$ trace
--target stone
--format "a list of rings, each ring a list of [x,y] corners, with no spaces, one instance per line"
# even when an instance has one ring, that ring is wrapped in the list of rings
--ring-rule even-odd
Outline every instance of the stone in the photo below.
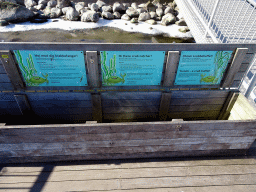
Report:
[[[121,18],[123,20],[127,20],[127,21],[131,20],[130,16],[128,14],[124,14]]]
[[[91,10],[97,12],[99,10],[99,6],[95,3],[92,3],[90,7]]]
[[[138,8],[144,8],[145,6],[145,4],[143,3],[141,4],[140,5],[139,3]]]
[[[183,33],[185,33],[191,30],[186,26],[184,26],[178,29],[178,30]]]
[[[34,7],[38,10],[43,10],[46,6],[43,4],[38,4],[38,5]]]
[[[80,11],[85,7],[81,4],[76,4],[75,6],[75,10],[80,13]]]
[[[161,21],[162,19],[162,17],[156,17],[155,20],[157,21]]]
[[[107,6],[102,6],[101,8],[103,13],[104,12],[112,12],[113,10],[113,8],[109,5]]]
[[[125,6],[121,3],[116,2],[116,3],[113,4],[113,12],[118,12],[122,14],[123,14],[127,11],[126,10]]]
[[[51,8],[56,6],[57,4],[58,3],[54,0],[50,0],[47,4],[48,5],[46,6]]]
[[[155,12],[156,10],[156,8],[150,1],[146,3],[144,7],[148,12],[152,12],[150,11]]]
[[[24,0],[24,3],[27,8],[32,7],[38,4],[33,0]]]
[[[21,5],[17,4],[15,4],[7,2],[0,2],[0,20],[5,20],[9,23],[14,23],[23,22],[33,18],[34,17],[34,13],[25,7]]]
[[[79,17],[79,13],[72,7],[68,9],[67,8],[66,14],[66,18],[65,16],[66,20],[74,21],[77,21]]]
[[[99,14],[93,11],[88,11],[84,13],[83,13],[81,17],[81,21],[84,22],[95,22],[99,21]]]
[[[131,4],[131,7],[135,9],[138,9],[138,6],[136,2],[135,2]]]
[[[46,6],[47,6],[48,1],[46,0],[39,0],[38,3],[38,5],[42,4]]]
[[[115,19],[121,19],[121,14],[118,12],[114,12],[113,14]]]
[[[156,25],[158,23],[153,19],[149,19],[151,20],[146,20],[145,22],[152,25]]]
[[[172,24],[174,24],[176,22],[176,18],[173,14],[169,13],[168,13],[162,17],[162,19],[161,24],[166,26]]]
[[[62,9],[62,13],[65,14],[66,14],[66,12],[70,9],[75,9],[72,7],[65,7],[63,8]]]
[[[179,21],[175,22],[176,25],[181,26],[187,26],[187,25],[184,19],[180,19]]]
[[[139,16],[139,12],[135,9],[131,7],[127,9],[126,12],[126,13],[128,16],[133,18],[134,17],[138,17]]]
[[[96,3],[98,6],[100,8],[106,5],[106,3],[100,0],[98,0]]]
[[[83,5],[81,6],[86,7],[86,3],[84,2],[78,2],[75,4]]]
[[[0,26],[7,26],[9,23],[5,20],[0,20]]]
[[[141,13],[139,16],[138,20],[141,21],[145,21],[151,19],[151,17],[149,13]]]
[[[157,8],[156,11],[157,16],[161,17],[162,16],[164,15],[164,12],[162,8]]]
[[[57,4],[56,7],[58,8],[62,8],[71,6],[71,1],[69,0],[57,0]]]
[[[51,8],[50,7],[46,7],[43,11],[44,15],[48,17],[50,17],[51,13]]]
[[[110,20],[114,19],[114,15],[109,12],[102,12],[102,17],[105,19]]]
[[[132,6],[129,4],[131,3],[123,3],[123,5],[126,11],[128,8],[128,7]]]
[[[51,8],[51,11],[50,18],[57,18],[61,16],[62,14],[62,10],[59,8]]]
[[[167,7],[164,12],[165,16],[167,13],[172,13],[174,16],[176,14],[174,10],[175,9],[170,8],[172,7]]]
[[[151,19],[155,19],[157,16],[156,12],[150,12],[150,14],[149,12]]]
[[[138,18],[133,18],[129,21],[132,23],[139,23]]]
[[[82,14],[88,11],[89,10],[91,10],[87,7],[85,7],[81,9],[79,13]]]
[[[138,8],[137,10],[139,14],[147,12],[147,10],[143,8]]]
[[[28,7],[29,10],[35,12],[38,10],[34,7]]]

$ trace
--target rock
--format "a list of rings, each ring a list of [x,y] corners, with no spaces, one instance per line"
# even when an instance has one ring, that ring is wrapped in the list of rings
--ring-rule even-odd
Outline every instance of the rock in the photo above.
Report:
[[[83,5],[81,6],[86,7],[86,3],[84,2],[78,2],[75,4]]]
[[[130,8],[130,3],[123,3],[123,5],[126,11],[128,8],[129,6]]]
[[[152,12],[150,11],[155,12],[156,10],[156,8],[150,1],[146,3],[144,7],[148,12]]]
[[[122,14],[124,14],[126,11],[126,9],[124,5],[120,3],[117,2],[113,4],[113,12],[118,12]]]
[[[73,9],[73,7],[66,7],[62,8],[62,13],[65,14],[66,14],[69,9]]]
[[[75,10],[80,13],[80,11],[85,7],[81,4],[76,4],[75,6]]]
[[[131,20],[130,16],[128,14],[124,14],[121,18],[123,20],[127,20],[127,21]]]
[[[135,9],[139,9],[138,8],[137,2],[136,4],[135,2],[131,4],[131,7]]]
[[[151,17],[149,13],[141,13],[139,16],[138,20],[141,21],[145,21],[151,19]]]
[[[67,8],[66,14],[66,18],[65,16],[66,20],[74,21],[77,21],[79,17],[79,13],[72,7],[68,9]]]
[[[0,26],[7,26],[9,23],[5,20],[0,20]]]
[[[50,7],[46,7],[43,11],[45,16],[50,17],[51,13],[51,8]]]
[[[59,8],[51,8],[51,11],[50,18],[57,18],[61,16],[62,14],[62,10]]]
[[[138,20],[138,18],[133,18],[129,21],[132,23],[139,23]]]
[[[84,22],[97,22],[99,20],[99,16],[98,13],[97,13],[93,11],[88,11],[84,13],[83,13],[81,17],[81,21]]]
[[[25,3],[26,8],[32,7],[38,4],[33,0],[24,0],[24,5]]]
[[[113,10],[113,9],[109,4],[108,6],[104,6],[100,9],[102,9],[102,12],[112,12]]]
[[[39,11],[34,7],[28,7],[29,10],[34,12]]]
[[[150,12],[150,14],[149,12],[151,19],[155,19],[157,16],[156,12]]]
[[[88,11],[89,10],[91,10],[87,7],[82,8],[79,12],[81,14],[82,14]]]
[[[21,5],[17,4],[15,4],[7,2],[0,2],[0,20],[5,20],[8,22],[14,23],[23,22],[33,18],[34,17],[34,13],[25,7]]]
[[[184,19],[180,19],[179,21],[175,22],[176,25],[181,26],[187,26],[187,25]]]
[[[43,10],[46,6],[44,4],[40,4],[34,7],[38,10]]]
[[[47,4],[48,5],[46,6],[51,8],[56,6],[57,4],[58,3],[54,0],[50,0]]]
[[[114,12],[113,14],[115,19],[121,19],[121,14],[118,12]]]
[[[147,12],[147,10],[143,8],[138,8],[137,10],[139,14]]]
[[[106,3],[100,0],[99,0],[95,3],[99,6],[97,7],[100,8],[106,5]]]
[[[191,30],[186,26],[184,26],[179,29],[178,30],[183,33],[185,33]]]
[[[148,20],[144,21],[149,24],[154,25],[158,23],[153,19]]]
[[[164,12],[165,16],[167,13],[170,13],[174,15],[177,13],[174,11],[175,10],[170,7],[167,7]]]
[[[162,19],[162,17],[156,17],[155,20],[157,21],[161,21]]]
[[[166,26],[172,24],[174,24],[176,22],[176,18],[173,14],[169,13],[168,13],[162,17],[162,21],[161,24]]]
[[[93,3],[92,5],[91,3],[90,9],[93,11],[97,12],[99,10],[99,6],[95,3]]]
[[[139,12],[135,9],[131,7],[127,9],[126,12],[126,13],[128,16],[133,18],[134,17],[138,17],[139,16]]]
[[[109,12],[102,12],[102,17],[105,19],[110,20],[114,19],[114,15]]]
[[[56,7],[58,8],[62,8],[71,6],[71,1],[69,0],[57,0],[57,4]]]
[[[164,12],[162,8],[157,8],[156,11],[157,16],[161,17],[162,16],[164,15]]]
[[[38,3],[38,5],[42,4],[46,6],[47,6],[48,1],[46,0],[39,0]]]

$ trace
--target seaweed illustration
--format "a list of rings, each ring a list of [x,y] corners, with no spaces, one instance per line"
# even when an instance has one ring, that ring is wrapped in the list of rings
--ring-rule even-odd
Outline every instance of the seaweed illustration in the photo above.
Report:
[[[207,76],[205,75],[207,74],[201,74],[200,84],[202,82],[204,82],[214,84],[216,84],[218,82],[219,78],[217,78],[217,76],[222,77],[225,70],[225,67],[228,62],[231,55],[231,53],[223,51],[218,51],[215,56],[214,61],[215,66],[214,73],[213,75]]]
[[[107,55],[106,51],[103,51],[103,53],[101,53],[102,72],[103,81],[103,85],[113,85],[119,83],[120,83],[124,84],[126,75],[126,73],[122,74],[121,72],[120,75],[122,77],[117,76],[116,73],[117,73],[116,66],[116,57],[115,53],[113,56],[114,57],[109,60],[110,62],[109,66],[107,66]]]
[[[14,51],[15,55],[20,66],[21,71],[23,75],[25,81],[28,86],[37,86],[43,83],[49,83],[48,78],[47,80],[48,74],[46,73],[45,75],[42,73],[43,78],[37,75],[37,71],[34,65],[33,59],[31,54],[28,55],[30,56],[26,59],[28,67],[23,64],[23,59],[21,54],[19,50],[16,51]]]

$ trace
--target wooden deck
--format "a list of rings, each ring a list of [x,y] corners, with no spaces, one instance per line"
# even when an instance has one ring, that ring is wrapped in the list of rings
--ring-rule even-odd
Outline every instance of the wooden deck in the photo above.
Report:
[[[0,191],[17,192],[76,192],[94,192],[98,191],[109,192],[193,192],[256,192],[256,159],[254,155],[249,157],[237,157],[226,159],[218,159],[214,158],[210,159],[174,159],[128,160],[89,162],[55,163],[53,164],[21,164],[5,165],[1,167],[0,187]]]

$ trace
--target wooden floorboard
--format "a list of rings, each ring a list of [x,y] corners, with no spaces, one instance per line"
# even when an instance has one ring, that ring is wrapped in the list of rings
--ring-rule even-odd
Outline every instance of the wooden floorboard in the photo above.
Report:
[[[61,192],[94,192],[98,191],[111,192],[171,192],[188,192],[213,192],[218,191],[233,192],[237,191],[252,192],[256,192],[256,158],[252,157],[240,157],[242,158],[220,159],[189,159],[169,160],[157,159],[142,161],[144,160],[126,160],[94,162],[78,162],[80,161],[71,162],[32,164],[3,164],[1,168],[0,185],[0,191],[6,191],[10,192],[14,191],[25,192],[41,191],[48,192],[56,191]]]

